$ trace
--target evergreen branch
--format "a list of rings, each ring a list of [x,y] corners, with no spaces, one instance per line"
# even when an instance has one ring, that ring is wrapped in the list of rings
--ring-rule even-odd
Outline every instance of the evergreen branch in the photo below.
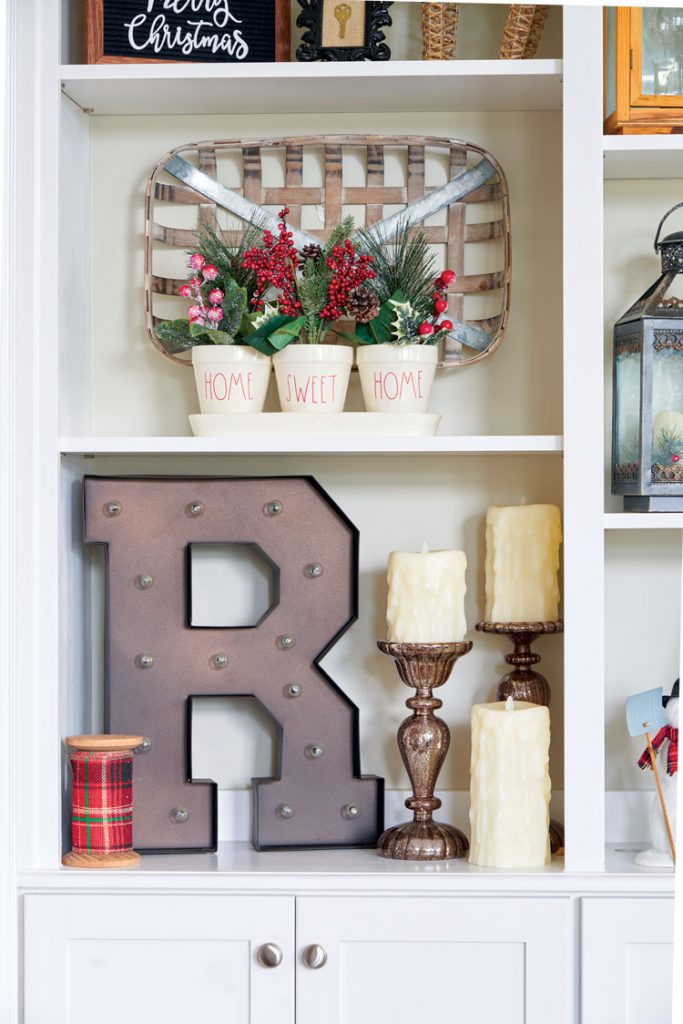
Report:
[[[389,243],[384,242],[376,227],[359,228],[358,234],[360,250],[372,257],[375,278],[368,282],[368,287],[375,291],[383,304],[399,291],[424,318],[431,313],[436,272],[434,256],[431,252],[424,232],[412,229],[406,219],[400,224],[394,240]]]

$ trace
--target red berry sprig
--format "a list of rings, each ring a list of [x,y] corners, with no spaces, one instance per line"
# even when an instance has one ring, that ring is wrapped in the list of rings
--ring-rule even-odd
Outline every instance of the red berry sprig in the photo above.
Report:
[[[326,261],[328,268],[333,272],[328,288],[327,303],[320,313],[320,318],[331,322],[339,319],[343,316],[348,303],[349,293],[366,281],[376,276],[371,267],[372,261],[371,255],[360,255],[356,252],[354,243],[348,239],[342,244],[334,246]]]
[[[262,245],[254,247],[244,254],[242,267],[256,272],[256,288],[250,304],[256,309],[262,309],[265,304],[264,294],[272,287],[277,290],[280,313],[297,318],[303,310],[297,294],[296,272],[298,265],[298,252],[292,241],[294,235],[288,229],[286,218],[290,211],[285,207],[280,211],[277,237],[270,231],[264,231]]]
[[[445,330],[449,331],[453,329],[453,323],[449,320],[445,320],[440,323],[437,323],[438,318],[448,311],[448,303],[447,290],[456,281],[456,275],[454,271],[450,269],[446,269],[436,278],[435,285],[435,290],[433,294],[433,311],[432,326],[438,331]]]

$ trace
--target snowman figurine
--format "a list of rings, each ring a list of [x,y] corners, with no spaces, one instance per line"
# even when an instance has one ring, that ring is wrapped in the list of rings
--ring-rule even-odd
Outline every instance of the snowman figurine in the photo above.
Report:
[[[666,765],[666,772],[660,771],[663,793],[674,838],[676,833],[679,705],[679,679],[673,686],[671,695],[662,698],[667,723],[655,736],[652,741],[652,746],[656,753],[660,751],[660,763]],[[655,794],[651,807],[650,814],[651,848],[638,854],[635,860],[636,864],[647,867],[670,868],[674,866],[666,827],[659,799]],[[639,766],[643,770],[651,766],[650,750],[645,749],[638,762]]]

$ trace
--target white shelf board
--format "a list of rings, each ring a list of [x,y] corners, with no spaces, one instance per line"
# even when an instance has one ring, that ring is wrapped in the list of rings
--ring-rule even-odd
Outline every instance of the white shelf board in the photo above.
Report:
[[[467,61],[409,61],[341,63],[211,64],[63,65],[59,71],[64,92],[82,108],[97,115],[154,114],[340,112],[538,110],[560,109],[562,105],[561,60],[471,60]]]
[[[552,863],[538,870],[494,870],[471,865],[465,860],[423,863],[394,861],[379,857],[375,850],[315,850],[255,852],[249,843],[220,843],[216,854],[192,854],[144,855],[138,869],[98,871],[62,868],[21,872],[18,885],[25,891],[107,890],[192,892],[197,890],[266,893],[323,893],[328,895],[356,893],[401,893],[426,896],[484,893],[515,895],[605,893],[674,895],[674,871],[652,871],[634,866],[635,852],[643,846],[607,848],[604,872],[566,872],[562,858],[553,858]]]
[[[605,179],[683,179],[683,135],[643,135],[641,136],[605,136],[603,140],[603,162]]]
[[[606,513],[604,517],[604,526],[606,530],[652,530],[683,529],[683,513],[639,513]]]
[[[97,455],[113,454],[148,455],[156,454],[183,455],[212,454],[218,455],[239,454],[421,454],[559,454],[564,449],[562,436],[549,435],[473,435],[475,436],[389,437],[332,436],[203,438],[182,437],[62,437],[59,442],[60,454]]]

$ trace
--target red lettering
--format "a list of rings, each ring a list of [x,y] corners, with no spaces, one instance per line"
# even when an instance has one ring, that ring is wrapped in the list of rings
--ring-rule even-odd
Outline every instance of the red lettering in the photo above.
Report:
[[[213,375],[213,381],[212,381],[214,393],[214,398],[220,401],[224,401],[227,395],[228,385],[225,375],[221,372],[220,372]],[[217,384],[220,377],[222,380],[223,391],[222,395],[218,393],[218,389]]]
[[[253,400],[252,384],[253,382],[253,372],[249,371],[247,375],[247,397],[249,401]]]
[[[207,372],[204,377],[205,391],[205,397],[208,399],[213,399],[212,376],[211,374]]]
[[[381,399],[383,396],[383,376],[381,372],[378,371],[374,373],[373,384],[374,382],[374,395],[375,399]]]
[[[236,374],[232,373],[230,379],[228,393],[228,397],[232,398],[232,391],[233,387],[240,387],[242,392],[242,397],[246,399],[246,393],[242,373]]]
[[[300,403],[305,403],[308,396],[308,391],[311,381],[310,377],[307,378],[305,386],[301,387],[297,382],[295,375],[294,377],[294,389],[296,401]]]
[[[288,403],[292,401],[292,378],[293,380],[291,373],[287,377],[287,396],[286,400]]]
[[[418,398],[422,398],[421,387],[421,381],[422,371],[418,371],[418,381],[415,380],[415,375],[413,371],[407,372],[403,371],[401,378],[400,391],[401,392],[400,397],[404,398],[404,388],[412,388],[413,397]]]
[[[399,383],[397,374],[392,371],[384,375],[383,382],[384,393],[386,398],[391,401],[395,400],[399,394]],[[392,396],[389,392],[388,387],[389,379],[393,378],[394,393]]]

